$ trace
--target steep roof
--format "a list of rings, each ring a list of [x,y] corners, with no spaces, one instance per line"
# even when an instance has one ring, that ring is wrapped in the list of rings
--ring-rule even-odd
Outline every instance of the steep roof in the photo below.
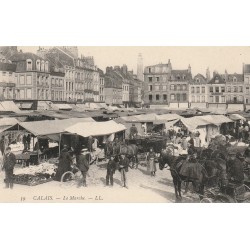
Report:
[[[170,76],[171,74],[171,79],[169,80],[191,80],[192,78],[192,74],[187,70],[172,70]]]
[[[250,64],[245,64],[243,69],[244,73],[250,73]]]
[[[9,58],[12,62],[25,61],[28,59],[30,59],[34,61],[37,60],[44,60],[44,59],[40,57],[33,53],[29,52],[24,52],[26,53],[21,52],[17,52],[19,53],[16,53]]]
[[[0,62],[0,71],[8,71],[15,72],[16,68],[16,64],[6,63]]]
[[[221,75],[217,74],[215,74],[213,78],[209,81],[209,84],[225,84],[225,82],[223,78],[222,79]]]

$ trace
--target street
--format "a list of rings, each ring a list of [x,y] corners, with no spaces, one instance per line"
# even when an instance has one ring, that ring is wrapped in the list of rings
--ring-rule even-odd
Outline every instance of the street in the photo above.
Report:
[[[87,177],[87,188],[81,187],[62,185],[59,182],[53,181],[43,184],[35,186],[28,186],[15,184],[13,190],[8,189],[4,189],[4,172],[1,172],[0,177],[1,187],[2,185],[0,201],[17,202],[132,202],[157,202],[171,203],[175,202],[174,187],[173,188],[172,178],[168,170],[157,170],[155,178],[148,175],[146,167],[139,165],[138,169],[130,169],[127,174],[128,184],[128,188],[121,188],[121,178],[119,170],[114,175],[114,187],[106,186],[106,169],[105,165],[91,165]],[[183,203],[194,202],[198,202],[198,196],[190,193],[186,196],[183,196]]]

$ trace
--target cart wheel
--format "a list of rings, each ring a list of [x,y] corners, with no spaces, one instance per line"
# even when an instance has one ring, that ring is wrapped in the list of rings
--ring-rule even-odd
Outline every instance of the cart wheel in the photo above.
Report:
[[[60,185],[63,187],[70,187],[76,184],[76,177],[74,173],[70,171],[65,172],[63,175],[62,174]]]
[[[213,200],[210,198],[204,198],[199,202],[202,203],[213,203]]]

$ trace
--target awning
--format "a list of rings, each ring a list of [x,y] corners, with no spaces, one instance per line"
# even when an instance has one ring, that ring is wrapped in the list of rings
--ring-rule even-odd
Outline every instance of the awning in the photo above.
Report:
[[[57,110],[55,109],[60,110],[72,110],[72,107],[68,104],[56,104],[54,102],[52,106],[53,108],[53,109]]]
[[[55,134],[63,133],[66,128],[80,122],[82,123],[86,122],[89,124],[96,123],[93,119],[89,117],[90,118],[75,118],[60,120],[47,120],[41,121],[27,122],[23,122],[19,123],[20,126],[31,133],[36,136],[44,136],[48,135]]]
[[[115,133],[126,130],[126,128],[124,125],[116,123],[117,122],[112,121],[108,121],[106,122],[82,123],[78,123],[65,129],[65,131],[72,134],[76,134],[82,136],[82,137],[97,136],[109,135]]]
[[[179,120],[179,119],[171,121],[165,123],[165,128],[168,130],[176,124]]]
[[[156,119],[158,119],[152,123],[157,124],[163,124],[169,121],[177,120],[178,119],[182,119],[182,117],[180,115],[176,114],[165,114],[161,115],[158,115]]]
[[[240,120],[244,120],[244,121],[247,119],[242,116],[238,114],[230,114],[229,117],[230,119],[235,121]]]
[[[17,106],[21,109],[31,109],[33,104],[34,103],[28,103],[24,102],[26,103],[18,103]]]
[[[13,101],[2,101],[0,104],[0,111],[9,111],[17,113],[21,112],[20,111],[20,110],[17,106]]]

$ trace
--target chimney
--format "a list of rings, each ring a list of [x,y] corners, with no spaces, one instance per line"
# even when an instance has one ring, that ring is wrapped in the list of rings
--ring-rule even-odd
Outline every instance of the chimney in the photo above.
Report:
[[[170,58],[168,61],[168,67],[171,72],[172,69],[172,65],[170,61]]]
[[[191,67],[189,63],[188,69],[188,73],[192,74],[191,73]]]
[[[209,66],[206,71],[206,75],[207,81],[210,81],[211,77],[210,74]]]
[[[126,75],[128,70],[127,67],[128,66],[124,64],[122,67],[122,71],[124,75],[125,74]]]

